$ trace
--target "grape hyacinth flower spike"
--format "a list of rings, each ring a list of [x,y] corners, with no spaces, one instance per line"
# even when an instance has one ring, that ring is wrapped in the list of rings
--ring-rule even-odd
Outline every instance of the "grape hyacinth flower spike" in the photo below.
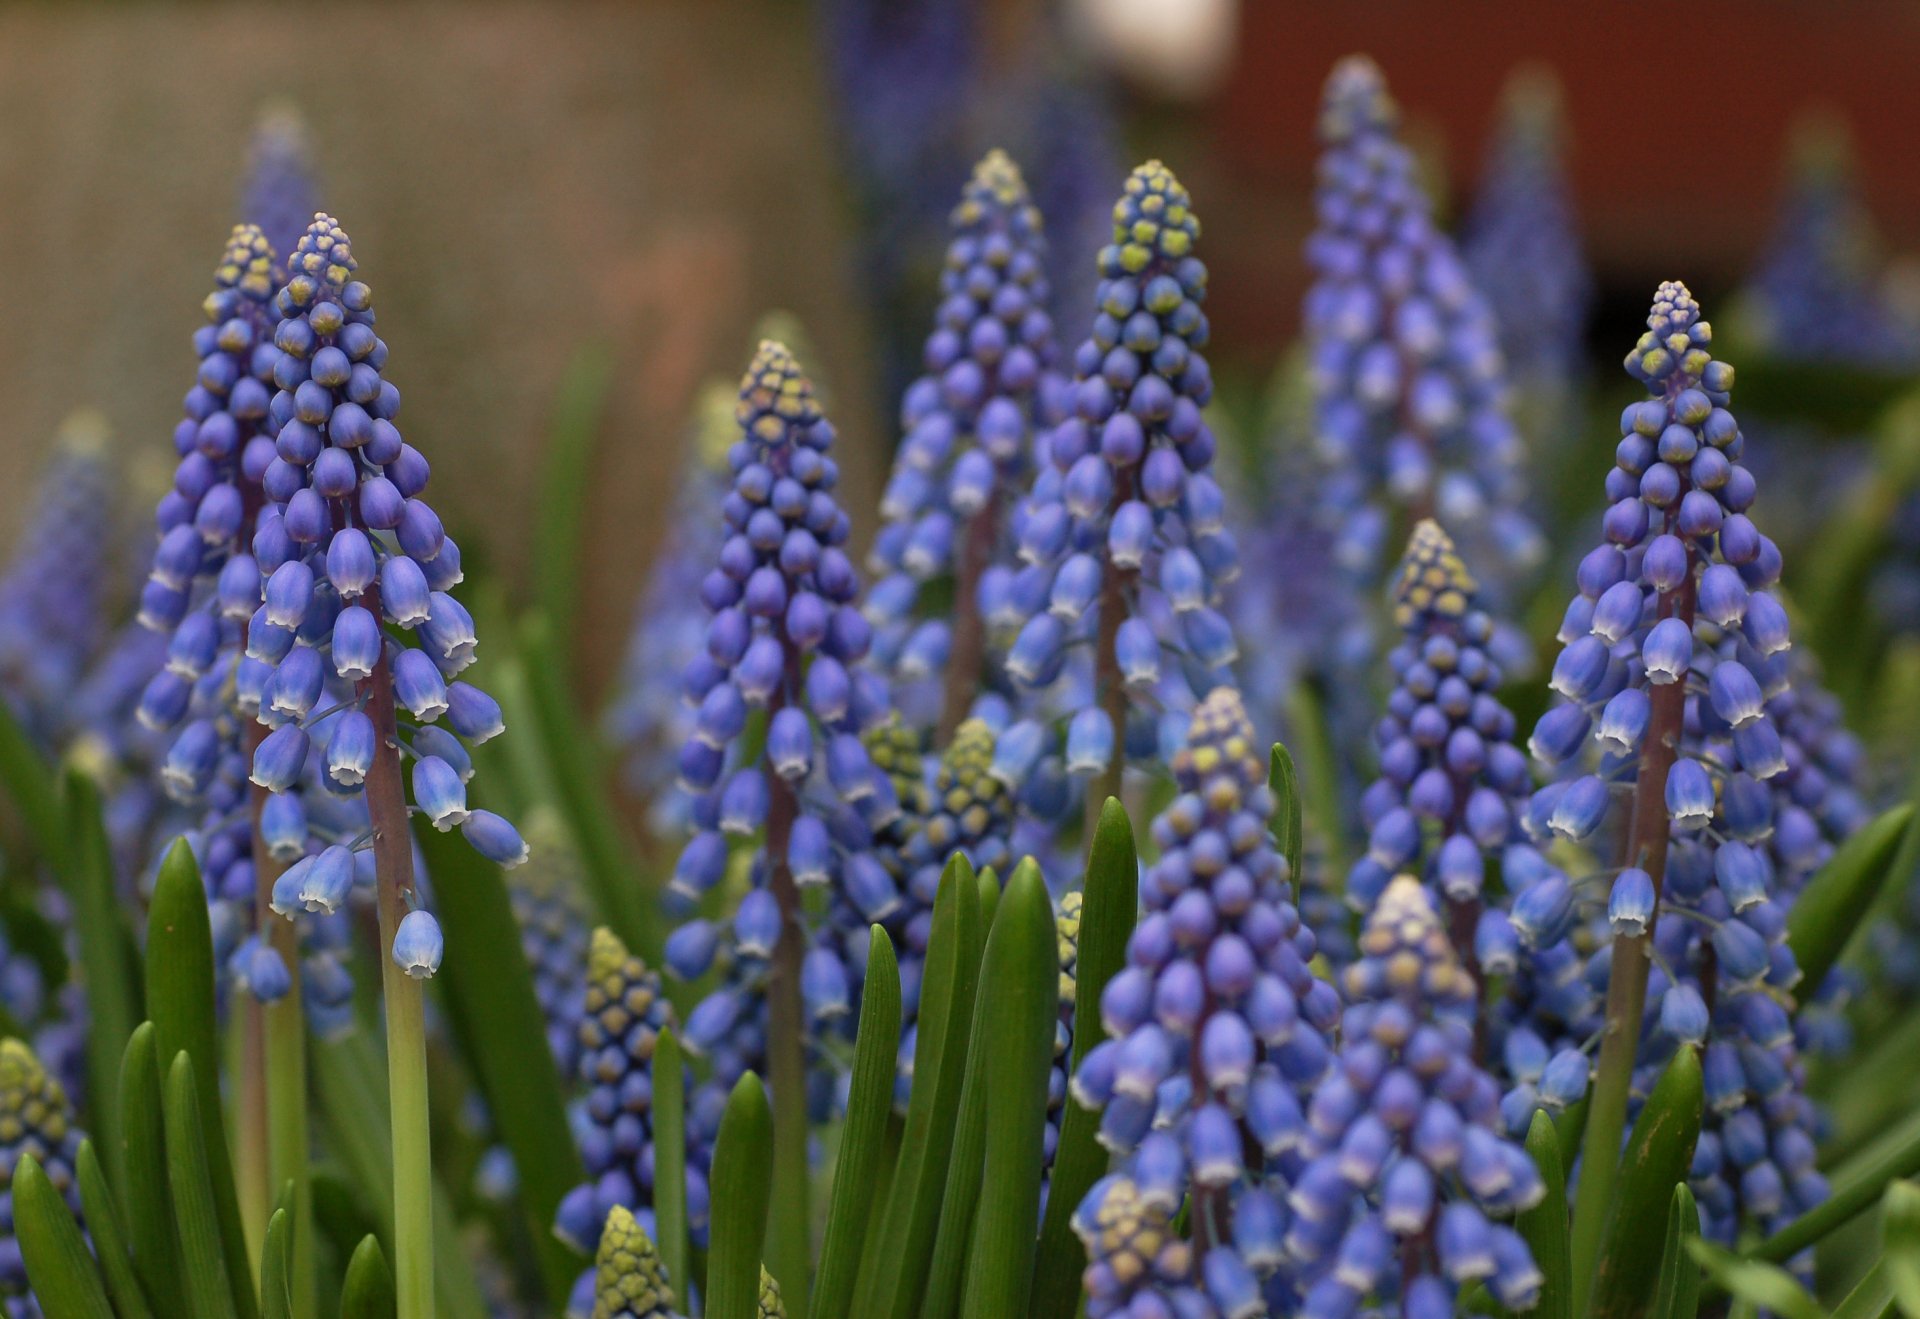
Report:
[[[1273,804],[1250,721],[1237,690],[1215,688],[1194,712],[1187,741],[1172,765],[1180,793],[1152,824],[1160,854],[1141,885],[1146,914],[1129,940],[1127,963],[1102,992],[1101,1023],[1108,1038],[1088,1051],[1072,1079],[1075,1101],[1101,1111],[1100,1140],[1124,1161],[1120,1172],[1096,1185],[1075,1213],[1092,1257],[1086,1275],[1092,1315],[1160,1313],[1137,1305],[1139,1291],[1171,1301],[1187,1293],[1203,1295],[1225,1315],[1253,1313],[1266,1279],[1283,1264],[1283,1186],[1272,1176],[1304,1138],[1302,1097],[1325,1074],[1330,1055],[1324,1036],[1338,1018],[1338,994],[1308,970],[1316,946],[1288,899],[1286,865],[1271,843],[1267,824]],[[1162,1225],[1191,1192],[1192,1252],[1161,1246]],[[1158,1263],[1143,1277],[1128,1263],[1145,1255]],[[1248,1166],[1249,1150],[1259,1150],[1263,1166]]]
[[[1391,881],[1370,913],[1361,939],[1359,960],[1346,970],[1341,1054],[1329,1078],[1315,1090],[1306,1111],[1301,1150],[1305,1163],[1291,1190],[1286,1250],[1301,1268],[1305,1299],[1297,1312],[1310,1319],[1351,1315],[1371,1299],[1397,1296],[1408,1319],[1433,1319],[1453,1314],[1459,1290],[1478,1281],[1509,1310],[1531,1308],[1543,1281],[1525,1243],[1513,1229],[1494,1221],[1540,1203],[1545,1184],[1524,1150],[1501,1134],[1498,1085],[1473,1060],[1475,992],[1419,880],[1404,874]]]
[[[1786,614],[1774,591],[1781,569],[1780,552],[1749,518],[1757,487],[1742,459],[1745,441],[1729,405],[1734,370],[1711,355],[1712,330],[1685,285],[1670,281],[1657,290],[1647,328],[1624,365],[1650,396],[1624,410],[1601,543],[1579,563],[1577,595],[1563,621],[1553,684],[1561,699],[1535,726],[1530,748],[1557,780],[1536,793],[1527,818],[1531,833],[1574,841],[1618,839],[1606,1010],[1576,1205],[1575,1238],[1603,1219],[1629,1102],[1677,1046],[1705,1044],[1710,1128],[1700,1143],[1705,1156],[1722,1147],[1716,1125],[1754,1118],[1783,1131],[1806,1121],[1786,1003],[1799,975],[1784,939],[1785,899],[1764,849],[1776,824],[1771,783],[1789,768],[1781,736],[1768,708],[1768,693],[1784,690],[1790,643]],[[1791,1195],[1761,1176],[1750,1209],[1764,1222],[1823,1192],[1797,1154],[1786,1171]],[[1702,1196],[1706,1226],[1730,1221],[1735,1197]],[[1789,1136],[1787,1146],[1811,1154],[1811,1144]]]
[[[1206,268],[1193,251],[1201,229],[1184,186],[1157,160],[1136,168],[1114,210],[1113,239],[1097,256],[1101,280],[1091,334],[1075,352],[1069,414],[1045,439],[1046,460],[1013,522],[1020,557],[1034,570],[1022,574],[1024,622],[1005,664],[1021,686],[1043,690],[1062,674],[1071,645],[1092,641],[1097,699],[1076,714],[1069,732],[1069,768],[1096,777],[1087,797],[1091,809],[1118,790],[1130,709],[1161,686],[1163,651],[1177,655],[1191,687],[1210,688],[1236,656],[1233,633],[1220,609],[1222,587],[1238,570],[1237,550],[1224,525],[1223,495],[1212,473],[1216,439],[1201,413],[1213,394],[1207,359]]]
[[[531,856],[528,863],[508,873],[509,902],[520,931],[521,948],[529,965],[555,1063],[562,1076],[575,1072],[588,967],[591,931],[580,875],[580,864],[558,816],[552,807],[540,806],[530,820],[526,831]]]
[[[682,1319],[674,1305],[675,1295],[660,1257],[646,1229],[627,1208],[617,1205],[608,1215],[598,1241],[594,1269],[584,1276],[568,1309],[569,1319]]]
[[[389,350],[377,333],[371,295],[340,225],[317,214],[288,260],[286,282],[274,296],[272,452],[259,477],[267,499],[251,544],[261,599],[247,626],[247,654],[259,662],[259,720],[271,729],[253,754],[251,781],[279,796],[311,772],[327,796],[364,804],[369,828],[293,865],[273,886],[273,907],[284,915],[337,909],[352,887],[362,844],[370,844],[382,956],[395,1162],[395,1263],[400,1319],[421,1319],[432,1312],[431,1184],[421,981],[437,970],[444,942],[417,892],[401,756],[407,751],[416,809],[438,830],[457,828],[481,856],[509,867],[526,859],[527,847],[508,820],[467,804],[468,747],[502,732],[500,706],[458,675],[473,661],[477,641],[471,616],[450,592],[462,579],[459,550],[423,496],[429,464],[395,427],[400,392],[384,375]]]
[[[1469,546],[1478,561],[1511,569],[1498,584],[1540,562],[1545,542],[1521,508],[1524,495],[1521,441],[1509,418],[1505,369],[1492,316],[1448,237],[1434,224],[1412,154],[1398,138],[1398,114],[1378,66],[1363,56],[1343,59],[1330,74],[1321,104],[1316,229],[1306,248],[1314,279],[1303,312],[1314,380],[1317,442],[1330,467],[1326,512],[1340,531],[1339,560],[1363,579],[1370,577],[1390,533],[1395,508],[1412,521],[1433,515],[1455,529],[1484,528],[1490,544]]]
[[[968,711],[982,679],[989,627],[1004,616],[1014,586],[1002,544],[1010,492],[1030,474],[1035,427],[1056,419],[1063,383],[1053,370],[1056,351],[1048,301],[1041,220],[1018,169],[1005,153],[995,149],[980,160],[953,211],[935,327],[923,347],[923,373],[906,392],[901,408],[902,439],[881,505],[883,522],[869,560],[876,581],[864,607],[875,626],[874,664],[889,677],[901,706],[945,676],[934,744],[943,746]],[[927,616],[917,607],[923,584],[941,578],[953,581],[952,613]]]
[[[291,253],[319,208],[318,187],[308,126],[300,113],[291,103],[270,106],[261,114],[250,142],[240,198],[240,215],[261,229],[275,253]]]
[[[587,982],[578,1032],[577,1075],[586,1092],[584,1110],[576,1129],[588,1180],[568,1193],[558,1208],[554,1230],[561,1238],[582,1251],[603,1237],[618,1213],[633,1212],[650,1231],[653,1219],[652,1067],[659,1032],[673,1024],[672,1010],[661,992],[659,978],[610,931],[603,927],[594,929],[586,969]],[[704,1172],[688,1163],[687,1207],[695,1243],[705,1243],[707,1193]]]
[[[816,992],[822,982],[847,983],[852,977],[830,949],[811,939],[801,888],[826,885],[866,922],[884,921],[900,908],[899,888],[872,851],[872,829],[861,805],[890,786],[873,765],[861,736],[890,712],[885,685],[864,666],[873,630],[858,606],[860,578],[845,549],[851,524],[834,496],[839,470],[830,453],[835,435],[797,361],[783,344],[765,340],[745,373],[735,411],[741,434],[727,456],[733,484],[721,504],[727,536],[700,592],[711,613],[705,647],[683,674],[685,697],[698,707],[694,732],[681,751],[680,782],[694,797],[692,836],[680,853],[670,886],[681,899],[697,899],[717,886],[726,871],[730,838],[758,839],[750,889],[731,920],[730,975],[689,1017],[685,1043],[695,1052],[706,1050],[765,1011],[764,1056],[734,1059],[764,1072],[774,1097],[777,1176],[795,1192],[783,1204],[805,1203],[806,1039],[822,1015],[838,1018],[837,995]],[[723,947],[719,931],[705,921],[682,925],[667,953],[668,968],[686,980],[703,976]],[[805,1224],[774,1223],[770,1257],[797,1274]],[[756,760],[743,759],[744,732],[753,711],[766,711],[765,738]]]
[[[82,1214],[75,1162],[84,1136],[74,1124],[73,1111],[59,1083],[51,1077],[31,1049],[15,1038],[0,1039],[0,1212],[0,1294],[0,1308],[11,1319],[39,1319],[41,1311],[29,1284],[14,1226],[13,1182],[22,1157],[31,1155],[77,1219]]]

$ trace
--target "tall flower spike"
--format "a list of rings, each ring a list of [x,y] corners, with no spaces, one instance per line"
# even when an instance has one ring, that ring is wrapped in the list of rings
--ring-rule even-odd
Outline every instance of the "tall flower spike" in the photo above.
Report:
[[[600,1240],[611,1214],[624,1207],[651,1223],[653,1161],[651,1100],[653,1056],[660,1030],[672,1024],[672,1009],[661,992],[659,978],[610,931],[603,927],[593,931],[579,1039],[578,1077],[588,1093],[576,1132],[588,1179],[564,1197],[556,1214],[555,1233],[581,1251]],[[690,1163],[687,1175],[689,1220],[696,1242],[704,1242],[707,1196],[704,1174]]]
[[[605,1227],[599,1237],[594,1269],[586,1278],[569,1311],[570,1319],[682,1319],[674,1307],[675,1295],[660,1257],[647,1231],[626,1206],[615,1206],[606,1217]]]
[[[264,602],[248,621],[248,654],[264,663],[258,719],[271,730],[253,757],[252,780],[279,795],[311,764],[331,796],[362,803],[381,750],[374,696],[387,691],[407,722],[398,730],[411,755],[415,808],[442,832],[456,828],[486,858],[510,867],[526,859],[527,848],[510,822],[466,803],[467,745],[486,741],[503,729],[497,702],[457,676],[473,661],[476,645],[472,618],[450,592],[462,579],[459,550],[423,497],[430,466],[394,425],[400,393],[384,376],[388,348],[375,332],[371,290],[358,279],[348,237],[330,216],[318,215],[289,259],[287,283],[275,296],[274,393],[268,415],[275,439],[260,478],[272,505],[261,517],[252,543]],[[296,880],[283,875],[275,895],[278,910],[331,910],[344,892],[323,881],[339,863],[329,850]],[[408,912],[390,953],[413,975],[430,975],[437,963],[438,931],[429,912]],[[330,685],[343,690],[343,700],[323,706],[320,693]]]
[[[82,1138],[66,1096],[29,1047],[15,1038],[0,1040],[0,1204],[6,1208],[0,1233],[0,1304],[9,1316],[37,1319],[40,1311],[30,1288],[15,1231],[12,1209],[12,1183],[22,1155],[32,1155],[77,1218],[82,1213],[75,1164]]]
[[[1346,901],[1361,914],[1371,910],[1396,874],[1411,873],[1423,881],[1437,910],[1444,911],[1452,947],[1477,990],[1497,974],[1507,990],[1480,1046],[1499,1046],[1509,1023],[1564,1045],[1571,1030],[1590,1024],[1595,1007],[1583,977],[1555,974],[1565,966],[1578,967],[1571,888],[1520,827],[1533,787],[1527,758],[1513,743],[1516,721],[1498,697],[1503,673],[1491,651],[1495,625],[1478,603],[1477,586],[1447,534],[1433,520],[1423,520],[1414,530],[1393,586],[1394,620],[1402,637],[1389,656],[1395,685],[1373,734],[1381,772],[1361,798],[1361,819],[1369,834],[1365,853],[1354,862],[1347,877]],[[1514,1103],[1531,1109],[1536,1094],[1529,1088]],[[1512,888],[1525,885],[1529,900],[1514,905]]]
[[[1531,1308],[1542,1281],[1524,1241],[1511,1228],[1489,1220],[1534,1206],[1544,1196],[1544,1184],[1525,1151],[1499,1133],[1499,1087],[1473,1060],[1475,987],[1454,953],[1423,885],[1405,874],[1389,884],[1367,920],[1358,961],[1346,970],[1341,1058],[1327,1081],[1315,1090],[1306,1114],[1302,1169],[1291,1193],[1286,1249],[1302,1265],[1305,1296],[1298,1313],[1311,1319],[1349,1315],[1378,1298],[1399,1297],[1405,1315],[1451,1315],[1460,1289],[1479,1281],[1508,1309]]]
[[[1529,385],[1564,389],[1581,367],[1585,323],[1593,284],[1582,254],[1564,162],[1565,134],[1560,83],[1550,70],[1532,66],[1514,72],[1503,91],[1500,116],[1479,189],[1466,222],[1461,252],[1476,286],[1484,292],[1498,325],[1502,350],[1515,378]]]
[[[305,875],[327,843],[365,828],[365,811],[319,790],[319,776],[291,765],[271,800],[249,784],[249,755],[262,740],[255,716],[271,705],[269,664],[247,650],[248,619],[265,607],[257,547],[271,545],[279,520],[262,480],[274,460],[271,410],[278,353],[272,344],[274,253],[256,226],[236,226],[223,253],[194,343],[200,366],[172,439],[178,459],[173,486],[159,501],[151,571],[140,597],[139,622],[166,637],[166,662],[141,693],[136,715],[144,727],[173,734],[158,775],[169,796],[198,812],[197,827],[187,832],[208,889],[216,953],[223,975],[262,1001],[275,1001],[292,988],[288,954],[301,947],[309,1016],[324,1031],[343,1026],[350,983],[335,955],[347,931],[338,920],[316,920],[283,950],[258,923],[261,866],[274,864]],[[339,890],[343,898],[353,879],[349,869]]]
[[[1764,850],[1777,824],[1773,784],[1790,766],[1766,693],[1784,691],[1790,642],[1785,612],[1773,592],[1782,568],[1779,551],[1748,516],[1757,488],[1742,460],[1746,441],[1729,407],[1733,369],[1710,354],[1711,330],[1685,286],[1669,282],[1658,289],[1646,330],[1624,365],[1651,396],[1625,409],[1603,524],[1604,542],[1581,561],[1553,679],[1562,700],[1536,724],[1531,749],[1558,779],[1534,795],[1526,825],[1537,838],[1618,838],[1606,1018],[1586,1139],[1579,1214],[1596,1212],[1624,1125],[1630,1091],[1642,1094],[1675,1046],[1705,1043],[1709,1117],[1695,1173],[1710,1167],[1725,1134],[1758,1122],[1797,1151],[1810,1118],[1787,1009],[1799,973],[1784,938],[1787,894]],[[1743,1215],[1769,1231],[1825,1193],[1810,1164],[1794,1156],[1786,1175],[1715,1187],[1700,1179],[1703,1224],[1721,1241]]]
[[[1231,688],[1215,688],[1198,708],[1172,768],[1180,793],[1151,826],[1160,854],[1141,884],[1146,913],[1129,940],[1127,964],[1108,984],[1100,1001],[1105,1040],[1087,1052],[1073,1078],[1075,1100],[1102,1111],[1100,1141],[1125,1160],[1120,1173],[1095,1187],[1077,1211],[1092,1256],[1086,1282],[1091,1296],[1116,1298],[1089,1314],[1150,1313],[1124,1308],[1130,1295],[1118,1257],[1154,1257],[1171,1277],[1155,1277],[1149,1291],[1166,1301],[1200,1291],[1223,1313],[1239,1315],[1281,1264],[1282,1182],[1303,1135],[1301,1098],[1325,1073],[1330,1053],[1323,1037],[1338,1017],[1338,995],[1309,971],[1315,942],[1288,900],[1285,865],[1268,838],[1271,794],[1241,697]],[[1163,1257],[1154,1225],[1176,1210],[1191,1189],[1194,1250]],[[1261,1165],[1248,1166],[1248,1150],[1261,1151]],[[1136,1197],[1153,1211],[1143,1219]]]
[[[1436,516],[1453,527],[1483,529],[1490,544],[1469,546],[1478,561],[1523,571],[1541,559],[1545,544],[1524,512],[1523,449],[1507,412],[1506,375],[1493,318],[1448,237],[1435,226],[1409,150],[1397,137],[1398,115],[1377,65],[1357,55],[1337,64],[1326,85],[1320,117],[1321,157],[1316,191],[1317,225],[1306,250],[1315,281],[1305,301],[1304,320],[1315,382],[1317,443],[1333,471],[1324,512],[1341,534],[1338,554],[1363,579],[1371,576],[1395,520]]]
[[[75,730],[72,702],[75,690],[107,639],[106,612],[116,544],[115,483],[104,416],[88,409],[72,413],[59,429],[54,452],[40,476],[30,518],[0,579],[0,690],[17,720],[45,751],[56,753]]]
[[[934,329],[925,343],[922,374],[905,393],[900,414],[904,434],[881,506],[883,521],[869,560],[876,581],[865,606],[875,628],[874,664],[892,680],[895,694],[917,726],[933,722],[935,700],[942,744],[967,712],[983,676],[990,598],[1006,594],[1005,521],[1009,492],[1029,476],[1035,427],[1056,420],[1064,385],[1053,371],[1055,352],[1040,219],[1016,165],[998,149],[979,161],[953,212]],[[918,606],[922,586],[930,580],[953,582],[951,613],[928,614]],[[944,697],[936,685],[948,673]]]
[[[1211,371],[1201,351],[1207,343],[1206,268],[1193,251],[1200,229],[1186,189],[1158,160],[1135,169],[1114,209],[1113,240],[1097,257],[1101,280],[1092,332],[1075,352],[1070,415],[1045,438],[1046,459],[1013,523],[1020,556],[1029,565],[1014,594],[1026,619],[1005,662],[1014,679],[1027,688],[1047,688],[1062,674],[1071,644],[1093,641],[1097,699],[1080,710],[1070,731],[1068,761],[1071,772],[1100,775],[1092,801],[1117,791],[1129,709],[1161,684],[1160,653],[1169,648],[1182,660],[1193,686],[1211,687],[1235,656],[1233,633],[1220,610],[1220,588],[1237,572],[1238,554],[1223,524],[1223,496],[1211,473],[1216,441],[1201,412],[1212,396]]]
[[[240,215],[247,221],[259,227],[276,253],[291,253],[319,208],[318,187],[309,134],[303,115],[291,104],[278,104],[263,110],[249,145],[240,201]]]

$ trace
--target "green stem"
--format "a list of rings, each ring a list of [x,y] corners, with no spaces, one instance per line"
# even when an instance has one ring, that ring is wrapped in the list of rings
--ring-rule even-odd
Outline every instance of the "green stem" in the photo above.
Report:
[[[782,913],[781,931],[767,981],[768,1009],[768,1067],[773,1131],[772,1212],[765,1254],[768,1269],[779,1283],[783,1297],[795,1314],[807,1312],[811,1224],[808,1208],[808,1145],[803,1005],[799,980],[804,953],[804,921],[798,889],[787,861],[788,844],[798,805],[790,785],[780,775],[770,773],[771,796],[766,843],[770,887]]]
[[[1109,764],[1087,785],[1085,803],[1085,836],[1090,840],[1098,825],[1103,804],[1109,798],[1122,799],[1126,740],[1127,693],[1117,654],[1117,635],[1127,609],[1127,588],[1138,571],[1117,566],[1102,547],[1103,573],[1099,599],[1094,664],[1096,699],[1109,718],[1114,739]],[[1119,474],[1110,509],[1116,509],[1131,496],[1131,481],[1124,471]]]
[[[433,1315],[433,1205],[423,986],[396,964],[391,954],[399,925],[414,903],[413,860],[401,767],[390,661],[385,654],[367,684],[368,710],[380,739],[365,782],[376,862],[381,965],[386,1016],[394,1206],[394,1264],[398,1300],[397,1319],[430,1319]]]
[[[264,1148],[266,1208],[270,1209],[281,1188],[292,1183],[292,1251],[289,1276],[293,1319],[315,1319],[317,1312],[310,1164],[307,1066],[298,925],[271,911],[271,889],[286,868],[270,854],[259,825],[268,793],[257,785],[250,785],[249,802],[256,887],[256,926],[265,933],[289,972],[290,989],[278,1002],[263,1006],[248,995],[250,1071],[257,1058],[262,1096],[248,1096],[261,1107],[245,1116],[250,1133],[257,1125]],[[248,761],[268,730],[251,720],[246,733]]]
[[[996,497],[970,518],[960,545],[952,607],[951,644],[945,678],[942,709],[936,729],[935,746],[946,747],[957,728],[966,717],[980,685],[986,647],[986,628],[978,608],[979,581],[991,558],[1000,523],[999,502]]]
[[[1651,933],[1635,936],[1618,935],[1614,940],[1603,1033],[1583,1143],[1582,1164],[1572,1222],[1573,1294],[1582,1314],[1591,1303],[1591,1291],[1615,1191],[1632,1078],[1645,1010],[1651,941]],[[1655,686],[1650,697],[1651,709],[1636,778],[1624,865],[1638,866],[1650,875],[1658,908],[1671,834],[1664,794],[1683,731],[1686,682]],[[1690,548],[1688,573],[1680,586],[1659,598],[1658,617],[1678,617],[1691,628],[1696,604],[1695,555]]]

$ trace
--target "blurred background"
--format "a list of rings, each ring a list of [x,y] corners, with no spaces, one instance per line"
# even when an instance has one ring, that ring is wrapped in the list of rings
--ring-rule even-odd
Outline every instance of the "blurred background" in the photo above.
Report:
[[[975,156],[1003,144],[1025,168],[1050,227],[1062,339],[1084,332],[1093,254],[1127,166],[1158,154],[1183,177],[1204,220],[1221,410],[1257,440],[1261,398],[1296,333],[1312,212],[1315,104],[1326,72],[1340,55],[1366,50],[1384,67],[1449,229],[1470,212],[1513,73],[1558,106],[1575,229],[1591,295],[1574,308],[1587,358],[1576,378],[1595,412],[1632,393],[1617,368],[1660,278],[1685,278],[1720,324],[1750,291],[1799,214],[1815,203],[1837,266],[1905,327],[1920,283],[1901,254],[1920,245],[1920,182],[1909,140],[1920,113],[1920,7],[1904,3],[1695,0],[1680,23],[1670,5],[1518,6],[1486,0],[1335,5],[1254,0],[649,0],[648,4],[331,4],[323,25],[250,5],[9,6],[0,23],[0,412],[9,422],[0,480],[22,495],[0,507],[0,537],[17,535],[64,417],[83,405],[103,413],[135,526],[163,484],[210,268],[239,209],[262,116],[305,143],[321,205],[346,226],[379,308],[408,435],[435,463],[434,498],[463,545],[526,595],[543,456],[567,391],[596,441],[574,516],[587,555],[573,652],[577,679],[596,702],[613,682],[707,380],[737,376],[764,311],[792,313],[846,440],[847,506],[866,530],[895,435],[889,420],[930,321],[945,215]],[[1800,390],[1790,339],[1758,312],[1747,336],[1782,372],[1740,372],[1782,420],[1826,436],[1806,452],[1859,464],[1865,427],[1912,361],[1836,349],[1814,395]],[[1556,450],[1612,443],[1574,407],[1530,437],[1551,474]],[[1598,467],[1571,482],[1581,509],[1599,499]]]

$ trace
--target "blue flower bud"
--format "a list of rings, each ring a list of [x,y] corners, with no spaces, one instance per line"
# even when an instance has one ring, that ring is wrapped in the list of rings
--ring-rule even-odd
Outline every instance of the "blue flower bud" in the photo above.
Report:
[[[420,630],[420,640],[441,672],[449,678],[460,672],[474,660],[477,643],[472,617],[458,601],[444,592],[430,592],[428,617]]]
[[[1669,986],[1662,997],[1659,1016],[1660,1028],[1664,1033],[1685,1044],[1698,1045],[1704,1041],[1709,1027],[1709,1015],[1705,1004],[1698,991],[1690,984],[1683,982]]]
[[[469,743],[476,745],[483,743],[503,731],[504,725],[499,705],[494,699],[479,689],[461,681],[455,681],[447,686],[447,719],[454,732]]]
[[[787,780],[797,780],[805,777],[811,769],[813,746],[812,726],[804,711],[793,707],[785,707],[776,711],[769,722],[766,743],[766,754],[776,773]]]
[[[1006,669],[1017,681],[1030,686],[1043,685],[1058,666],[1064,636],[1059,620],[1050,614],[1040,614],[1033,617],[1023,626],[1005,660]]]
[[[335,845],[322,850],[305,869],[297,894],[298,901],[306,911],[332,913],[344,905],[352,889],[354,877],[353,854],[345,846]]]
[[[1573,892],[1565,877],[1551,872],[1547,877],[1531,884],[1515,896],[1510,914],[1512,926],[1523,942],[1531,947],[1540,948],[1558,941],[1567,931],[1573,912]]]
[[[747,768],[733,772],[722,792],[719,810],[720,827],[723,832],[739,836],[749,836],[757,833],[765,821],[770,802],[769,790],[765,777],[757,768]]]
[[[1652,928],[1655,905],[1655,893],[1651,878],[1645,870],[1629,866],[1614,879],[1609,896],[1608,917],[1613,933],[1620,936],[1637,937]]]
[[[1548,826],[1556,835],[1575,841],[1585,839],[1596,829],[1605,816],[1610,800],[1610,791],[1605,781],[1595,775],[1584,775],[1568,784],[1564,792],[1560,794],[1548,818]]]
[[[1105,771],[1112,762],[1114,751],[1114,731],[1108,713],[1097,706],[1089,706],[1078,711],[1070,721],[1067,740],[1067,770],[1073,774],[1097,774]]]
[[[1767,974],[1770,964],[1767,940],[1743,919],[1734,918],[1722,922],[1713,932],[1711,943],[1719,958],[1722,971],[1736,983],[1757,981]]]
[[[817,946],[806,951],[801,970],[801,988],[803,1001],[810,1020],[817,1022],[847,1015],[850,1007],[849,988],[847,969],[838,956],[828,948]]]
[[[417,648],[401,647],[394,655],[392,665],[394,692],[397,701],[416,719],[422,722],[432,722],[450,711],[450,694],[447,684],[429,657]]]
[[[308,734],[296,724],[287,724],[272,730],[256,749],[250,775],[250,781],[273,792],[286,791],[297,783],[306,762],[309,744]]]
[[[788,842],[787,861],[796,883],[803,887],[826,884],[831,877],[831,840],[826,824],[815,816],[801,815],[795,820]]]
[[[434,828],[445,833],[469,818],[464,782],[452,765],[436,756],[426,755],[417,760],[413,769],[412,780],[415,802]]]
[[[1675,830],[1695,830],[1704,828],[1711,823],[1715,807],[1714,787],[1708,771],[1698,761],[1684,757],[1677,760],[1669,772],[1665,790],[1665,804]]]
[[[1625,757],[1637,753],[1650,720],[1651,704],[1646,692],[1638,687],[1628,687],[1615,694],[1604,707],[1594,735],[1604,753]]]
[[[1052,615],[1067,624],[1077,623],[1100,595],[1102,571],[1098,560],[1090,554],[1080,553],[1069,556],[1060,566],[1055,575],[1049,601],[1049,609]]]
[[[392,953],[393,960],[410,978],[421,979],[430,977],[437,972],[444,952],[444,942],[438,923],[430,913],[424,910],[414,910],[403,917],[394,938]]]

